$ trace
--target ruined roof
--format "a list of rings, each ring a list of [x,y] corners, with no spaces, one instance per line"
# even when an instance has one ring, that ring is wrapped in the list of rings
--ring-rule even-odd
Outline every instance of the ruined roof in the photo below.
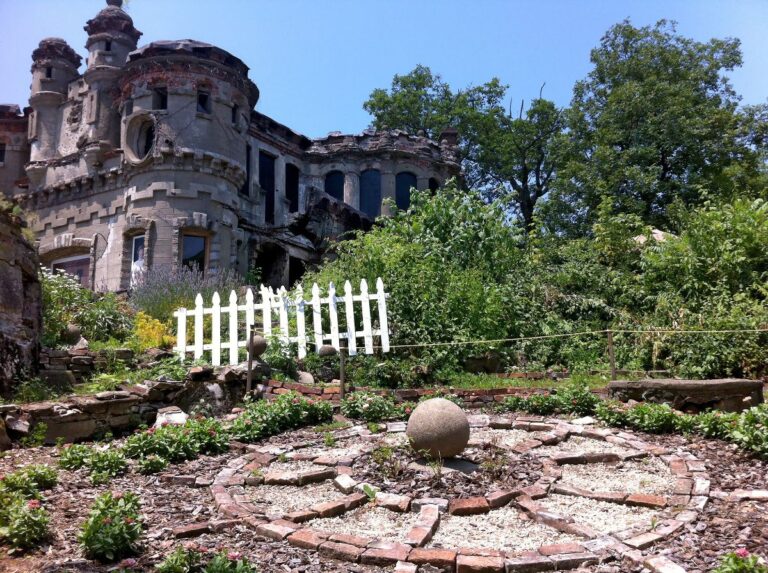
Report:
[[[36,62],[40,60],[52,59],[57,58],[66,60],[78,68],[83,58],[75,52],[67,43],[64,39],[55,37],[50,37],[42,39],[38,46],[32,53],[32,59]]]
[[[133,62],[147,57],[171,55],[185,55],[213,61],[235,69],[246,77],[249,70],[248,66],[241,60],[225,50],[207,43],[190,39],[156,41],[141,47],[129,54],[129,61]]]
[[[108,6],[100,11],[93,19],[87,21],[84,30],[91,36],[96,34],[108,32],[121,32],[132,38],[134,42],[143,34],[134,27],[132,18],[121,8],[122,0],[107,0]]]
[[[0,118],[18,118],[22,116],[21,108],[16,104],[7,104],[0,104]]]

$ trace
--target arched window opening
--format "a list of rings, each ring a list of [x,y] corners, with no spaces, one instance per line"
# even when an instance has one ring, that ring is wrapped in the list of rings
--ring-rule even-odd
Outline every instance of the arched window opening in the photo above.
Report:
[[[440,185],[439,181],[435,178],[429,178],[428,185],[430,191],[433,192],[437,191],[439,189]]]
[[[360,210],[372,218],[377,217],[381,211],[381,176],[379,170],[375,169],[369,169],[362,172],[360,176]]]
[[[397,207],[402,210],[407,210],[410,205],[410,198],[411,188],[415,188],[417,184],[417,179],[416,175],[410,172],[401,172],[396,175],[396,194],[395,198]]]
[[[294,213],[299,212],[299,169],[295,165],[288,163],[285,170],[285,187],[286,197],[289,201],[289,212]]]
[[[342,201],[344,200],[344,174],[340,171],[336,170],[328,173],[325,177],[325,192],[336,199]]]
[[[139,130],[136,147],[138,159],[144,159],[149,155],[153,147],[155,138],[155,126],[153,121],[149,120],[144,122]]]

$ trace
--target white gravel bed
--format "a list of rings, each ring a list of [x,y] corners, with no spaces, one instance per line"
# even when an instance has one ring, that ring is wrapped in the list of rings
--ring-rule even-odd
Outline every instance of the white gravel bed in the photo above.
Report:
[[[407,534],[414,525],[417,515],[411,512],[405,513],[398,513],[379,507],[367,505],[338,517],[315,519],[309,523],[310,527],[331,533],[355,535],[390,541],[402,542]]]
[[[295,451],[302,455],[313,455],[317,457],[323,456],[338,459],[350,457],[358,457],[367,445],[365,444],[346,442],[339,443],[334,446],[328,447],[319,445]]]
[[[470,435],[470,443],[478,441],[504,448],[512,448],[525,440],[536,439],[544,433],[540,432],[529,432],[522,430],[508,429],[510,430],[481,428],[479,429],[472,429]]]
[[[410,441],[408,437],[405,432],[388,432],[382,436],[380,441],[382,445],[387,445],[393,447],[399,447],[408,445]]]
[[[560,453],[576,453],[580,452],[587,453],[614,453],[620,455],[631,453],[633,450],[604,441],[576,436],[573,436],[566,440],[551,446],[545,446],[538,448],[533,452],[537,455],[543,455],[550,456]]]
[[[285,462],[277,461],[262,469],[263,473],[282,472],[303,472],[324,469],[328,468],[325,466],[319,465],[312,462],[303,460],[299,461],[290,460]]]
[[[647,508],[633,507],[574,496],[552,494],[537,501],[548,510],[561,515],[573,517],[577,523],[588,525],[602,533],[610,533],[637,526],[651,526],[660,513],[659,511]]]
[[[518,552],[534,550],[544,544],[573,542],[580,540],[577,537],[562,533],[545,525],[530,520],[511,507],[504,507],[485,514],[465,516],[442,515],[438,529],[428,547],[454,548],[463,547],[488,548]]]
[[[252,502],[256,505],[265,508],[265,513],[289,513],[295,511],[308,509],[315,504],[335,500],[344,496],[334,487],[330,481],[302,486],[261,485],[247,490],[251,495]]]
[[[562,467],[562,476],[560,483],[598,492],[617,492],[640,493],[659,495],[671,495],[675,484],[675,479],[667,466],[658,458],[649,457],[641,459],[623,462],[617,465],[603,464],[566,465]]]

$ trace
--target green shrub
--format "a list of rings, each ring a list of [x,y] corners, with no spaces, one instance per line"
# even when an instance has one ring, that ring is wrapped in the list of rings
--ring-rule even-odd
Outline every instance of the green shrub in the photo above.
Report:
[[[107,293],[100,295],[95,295],[94,300],[77,311],[74,318],[75,322],[81,329],[82,334],[88,341],[105,341],[113,338],[122,341],[127,340],[133,331],[133,314],[129,306],[118,298],[114,293]]]
[[[213,556],[209,562],[202,568],[202,573],[258,573],[256,568],[251,565],[247,559],[234,552],[219,552]]]
[[[43,345],[51,347],[61,344],[61,335],[65,330],[68,324],[76,322],[75,318],[78,312],[89,305],[91,301],[91,293],[82,287],[76,278],[63,271],[52,271],[44,267],[40,267],[40,276],[42,295],[43,323]]]
[[[45,422],[37,422],[31,429],[28,435],[22,438],[19,443],[23,448],[32,448],[42,446],[45,442],[48,427]]]
[[[627,421],[630,426],[636,429],[650,433],[660,434],[673,432],[675,429],[675,424],[676,414],[668,404],[662,404],[644,403],[635,406],[627,411]]]
[[[696,416],[687,414],[677,414],[674,418],[673,423],[675,432],[687,435],[695,432],[697,425],[697,420]]]
[[[63,446],[60,450],[58,463],[60,467],[69,470],[78,470],[86,465],[91,454],[91,449],[89,446],[81,444],[71,444]]]
[[[306,425],[310,425],[328,422],[332,419],[333,410],[331,404],[327,401],[319,400],[313,401],[295,393],[287,393],[280,396],[272,402],[261,400],[247,403],[244,410],[233,423],[230,432],[233,437],[244,442],[254,442],[266,437],[274,435],[284,431]]]
[[[118,450],[112,448],[104,450],[93,449],[86,462],[90,472],[91,478],[94,484],[101,484],[106,483],[113,478],[124,473],[127,468],[127,463],[124,454]]]
[[[58,476],[56,470],[45,464],[35,464],[26,466],[0,477],[0,490],[4,490],[8,492],[15,492],[27,499],[39,499],[41,490],[53,488],[58,483]]]
[[[754,453],[762,457],[768,457],[768,404],[761,404],[760,406],[751,408],[741,413],[730,433],[730,439],[741,447]]]
[[[712,573],[768,573],[768,566],[760,562],[758,556],[752,555],[745,549],[739,549],[734,552],[727,553],[722,557],[720,565]]]
[[[558,408],[560,412],[582,416],[586,416],[594,414],[596,406],[600,403],[600,398],[590,391],[589,387],[586,384],[572,383],[557,392],[556,396],[559,403]]]
[[[52,387],[39,378],[32,378],[23,381],[16,386],[10,402],[24,404],[28,403],[51,400],[55,399],[60,395],[60,391]],[[61,391],[68,391],[72,389],[66,388]]]
[[[182,547],[178,547],[171,553],[166,558],[156,566],[156,573],[191,573],[199,570],[201,562],[201,554],[197,551],[192,550]]]
[[[252,566],[247,559],[235,552],[219,552],[210,556],[205,556],[195,549],[178,547],[160,563],[156,567],[157,573],[257,573],[257,569]]]
[[[5,537],[12,547],[22,549],[34,547],[49,535],[49,516],[38,500],[33,499],[26,501],[19,500],[11,506],[7,514],[7,521],[5,525],[0,519],[0,538]]]
[[[267,348],[261,358],[270,368],[279,372],[295,380],[297,375],[297,365],[294,358],[297,353],[295,344],[285,343],[278,336],[269,337]]]
[[[366,422],[378,422],[396,417],[398,414],[398,409],[393,399],[387,396],[382,396],[378,394],[366,392],[355,392],[345,397],[341,405],[341,411],[345,417],[362,420]]]
[[[88,518],[82,527],[79,540],[83,546],[88,557],[102,561],[111,562],[138,551],[138,544],[142,531],[142,527],[139,512],[139,497],[130,492],[122,493],[105,492],[97,497],[92,507]]]
[[[727,413],[716,411],[703,412],[696,417],[696,432],[708,438],[713,438],[726,439],[731,433],[739,417],[737,413]]]
[[[620,402],[614,401],[600,401],[595,408],[595,417],[607,425],[617,427],[625,427],[628,423],[627,416],[625,407]]]
[[[157,473],[164,470],[169,464],[167,460],[156,455],[152,454],[144,458],[140,458],[137,464],[139,473],[146,475]]]

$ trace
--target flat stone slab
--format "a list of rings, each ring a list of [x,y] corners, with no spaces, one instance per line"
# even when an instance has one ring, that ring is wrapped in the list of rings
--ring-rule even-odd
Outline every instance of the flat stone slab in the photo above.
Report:
[[[670,404],[673,408],[685,411],[701,411],[712,408],[730,412],[738,412],[763,403],[763,381],[739,379],[694,380],[660,379],[645,379],[637,381],[613,381],[607,386],[612,397],[625,402],[631,400]]]

